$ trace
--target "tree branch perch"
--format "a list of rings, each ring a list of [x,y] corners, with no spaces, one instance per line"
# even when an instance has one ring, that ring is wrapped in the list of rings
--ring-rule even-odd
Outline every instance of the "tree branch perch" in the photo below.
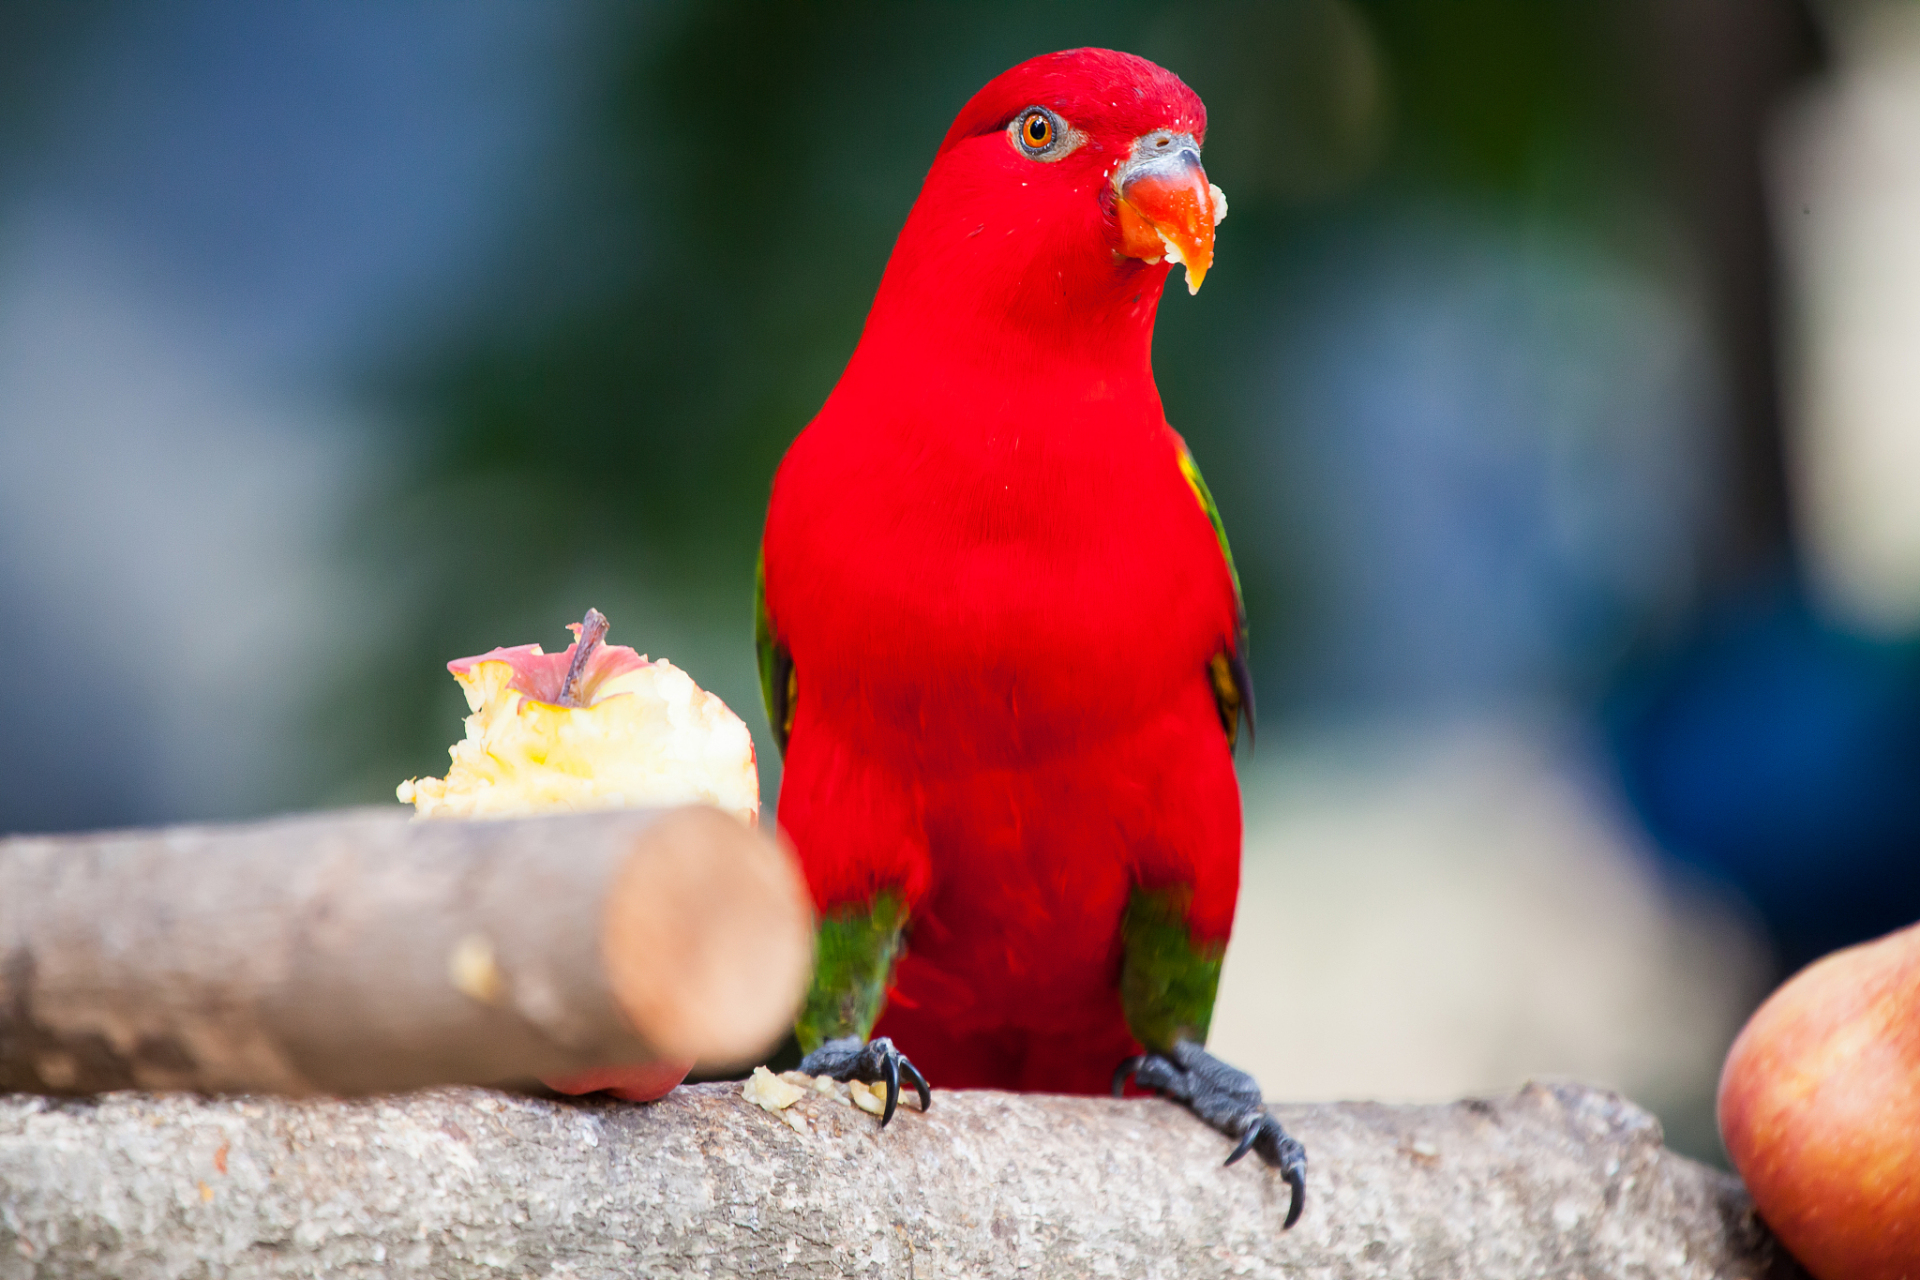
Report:
[[[844,1102],[812,1094],[797,1105],[806,1133],[744,1102],[735,1084],[684,1087],[655,1105],[549,1100],[463,1088],[353,1102],[112,1094],[90,1100],[0,1096],[0,1280],[58,1277],[500,1276],[607,1277],[705,1275],[1292,1277],[1702,1277],[1784,1280],[1801,1275],[1757,1221],[1737,1181],[1664,1150],[1655,1120],[1612,1094],[1572,1086],[1530,1086],[1507,1098],[1424,1108],[1355,1104],[1276,1108],[1314,1158],[1307,1212],[1295,1230],[1279,1232],[1288,1189],[1268,1170],[1248,1164],[1223,1170],[1220,1138],[1168,1102],[940,1092],[930,1113],[905,1108],[886,1131]]]
[[[0,1090],[73,1093],[129,1088],[242,1092],[370,1094],[448,1083],[509,1084],[659,1057],[741,1062],[778,1040],[798,1003],[811,963],[811,906],[796,866],[772,841],[714,810],[699,807],[492,821],[412,821],[395,810],[323,814],[255,824],[0,840]]]

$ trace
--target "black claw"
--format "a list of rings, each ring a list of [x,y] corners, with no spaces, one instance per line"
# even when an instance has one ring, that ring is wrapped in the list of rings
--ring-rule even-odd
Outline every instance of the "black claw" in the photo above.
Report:
[[[899,1061],[902,1072],[915,1089],[923,1113],[930,1109],[931,1091],[925,1079],[911,1061],[902,1056]]]
[[[895,1115],[900,1091],[900,1082],[899,1055],[890,1053],[884,1056],[883,1065],[886,1087],[885,1104],[880,1126],[883,1130]]]
[[[1242,1136],[1223,1164],[1231,1166],[1241,1159],[1253,1149],[1256,1139],[1260,1136],[1262,1125],[1256,1120],[1248,1124]]]
[[[1124,1059],[1114,1071],[1111,1083],[1111,1090],[1114,1097],[1123,1096],[1126,1083],[1144,1061],[1142,1056],[1136,1055]]]
[[[1305,1179],[1304,1168],[1299,1165],[1291,1165],[1282,1171],[1282,1175],[1291,1188],[1292,1193],[1289,1209],[1283,1223],[1283,1231],[1292,1228],[1300,1217],[1304,1207],[1305,1191]]]

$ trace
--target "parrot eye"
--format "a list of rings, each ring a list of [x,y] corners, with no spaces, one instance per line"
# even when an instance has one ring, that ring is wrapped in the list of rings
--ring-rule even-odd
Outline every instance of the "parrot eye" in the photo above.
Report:
[[[1044,107],[1033,106],[1019,113],[1008,123],[1007,132],[1016,148],[1028,158],[1050,162],[1061,158],[1077,148],[1086,138],[1063,121],[1053,112]]]

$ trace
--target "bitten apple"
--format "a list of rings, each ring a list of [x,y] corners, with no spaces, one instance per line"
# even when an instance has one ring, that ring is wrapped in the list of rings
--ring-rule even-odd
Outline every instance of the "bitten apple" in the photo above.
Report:
[[[1920,924],[1825,957],[1794,976],[1762,1005],[1736,1039],[1723,1070],[1718,1103],[1722,1137],[1761,1214],[1783,1243],[1820,1280],[1896,1280],[1920,1277]]]
[[[591,608],[582,623],[570,624],[577,640],[562,653],[547,655],[537,643],[501,649],[448,663],[469,704],[465,738],[450,748],[452,764],[446,778],[412,778],[398,785],[397,796],[424,818],[522,816],[546,812],[706,803],[753,825],[759,820],[758,777],[750,732],[736,714],[671,664],[604,641],[609,623]],[[648,1063],[609,1067],[543,1082],[561,1093],[578,1094],[605,1091],[628,1101],[649,1101],[668,1093],[692,1069],[691,1061],[659,1060]]]
[[[589,610],[585,623],[569,625],[579,638],[562,653],[546,654],[537,643],[501,649],[448,663],[469,704],[465,739],[451,746],[452,767],[445,779],[410,779],[397,787],[398,798],[414,804],[420,816],[517,816],[543,812],[706,803],[757,824],[759,797],[753,743],[745,724],[720,700],[666,660],[651,661],[629,647],[602,643],[608,624],[598,610]]]

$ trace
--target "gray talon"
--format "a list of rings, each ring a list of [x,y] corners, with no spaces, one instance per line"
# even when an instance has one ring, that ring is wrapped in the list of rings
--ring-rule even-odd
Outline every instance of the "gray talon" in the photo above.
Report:
[[[798,1070],[810,1075],[828,1077],[844,1081],[856,1079],[868,1084],[885,1083],[886,1089],[881,1128],[885,1127],[895,1115],[903,1077],[914,1089],[923,1112],[930,1108],[931,1091],[923,1076],[905,1056],[899,1052],[887,1036],[862,1043],[857,1037],[844,1037],[825,1042],[800,1062]]]
[[[1304,1208],[1306,1151],[1266,1109],[1257,1083],[1247,1074],[1222,1062],[1191,1041],[1177,1041],[1166,1054],[1149,1053],[1122,1061],[1113,1078],[1114,1093],[1119,1095],[1129,1075],[1140,1085],[1182,1103],[1208,1124],[1237,1141],[1225,1163],[1230,1166],[1252,1150],[1258,1152],[1265,1163],[1278,1169],[1292,1193],[1282,1230],[1293,1227]]]

